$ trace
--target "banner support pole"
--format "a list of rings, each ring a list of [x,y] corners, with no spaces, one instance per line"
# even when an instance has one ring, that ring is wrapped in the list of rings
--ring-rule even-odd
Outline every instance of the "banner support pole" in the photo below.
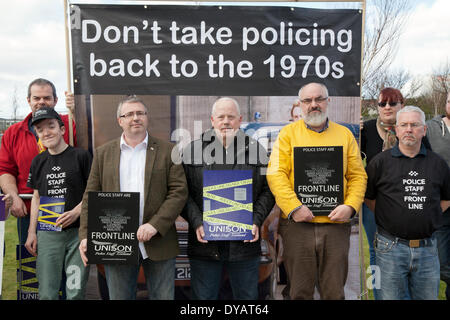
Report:
[[[363,224],[362,205],[360,209],[359,220],[359,245],[360,269],[361,289],[360,298],[363,299],[368,300],[368,292],[366,286],[365,268],[364,253],[363,228]],[[363,68],[364,46],[365,20],[366,10],[366,0],[362,0],[362,21],[361,44],[361,51],[360,84],[360,119],[361,119],[360,123],[359,146],[361,146],[361,140],[362,106],[362,72]]]
[[[64,4],[64,10],[65,32],[65,36],[66,58],[66,69],[67,89],[68,93],[72,93],[71,78],[70,58],[69,37],[69,29],[68,20],[70,16],[68,14],[68,0],[63,0]],[[69,135],[69,145],[74,146],[73,122],[73,112],[70,108],[66,108],[68,109]]]

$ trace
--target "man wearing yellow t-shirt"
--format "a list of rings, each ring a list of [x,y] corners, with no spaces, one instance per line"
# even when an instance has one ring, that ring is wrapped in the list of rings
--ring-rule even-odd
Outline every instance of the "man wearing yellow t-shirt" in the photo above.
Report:
[[[315,284],[318,287],[321,299],[345,299],[344,286],[347,278],[350,231],[350,220],[359,209],[363,201],[367,179],[356,140],[351,132],[343,126],[328,120],[327,109],[330,100],[327,88],[321,83],[309,83],[300,89],[299,94],[302,119],[288,125],[281,130],[273,149],[269,164],[267,179],[271,190],[282,213],[279,230],[283,240],[284,252],[283,259],[291,286],[290,293],[291,299],[313,299]],[[343,178],[343,203],[338,205],[326,215],[314,215],[308,206],[301,203],[294,189],[294,147],[323,147],[325,146],[342,148]]]

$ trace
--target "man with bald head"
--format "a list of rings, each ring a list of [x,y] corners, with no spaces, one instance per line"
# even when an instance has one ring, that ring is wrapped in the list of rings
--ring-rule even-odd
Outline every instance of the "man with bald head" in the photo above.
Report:
[[[329,120],[327,111],[330,100],[326,86],[319,83],[310,83],[300,88],[299,95],[302,118],[284,127],[280,132],[272,150],[267,176],[269,186],[282,213],[279,230],[283,240],[284,253],[283,258],[290,283],[290,298],[295,299],[313,299],[314,287],[318,287],[321,299],[345,299],[344,288],[347,276],[350,229],[350,220],[359,209],[363,201],[367,178],[360,155],[358,146],[353,135],[347,128]],[[342,160],[338,159],[343,165],[343,201],[324,215],[313,214],[309,204],[302,204],[294,187],[294,150],[298,147],[335,147],[342,148]],[[310,183],[306,187],[314,186]]]
[[[211,120],[212,128],[203,133],[201,138],[190,143],[183,151],[183,163],[188,184],[189,194],[187,204],[181,215],[189,222],[189,233],[188,252],[191,268],[191,286],[193,298],[201,300],[218,300],[221,284],[222,271],[225,267],[229,277],[234,299],[238,300],[249,299],[258,299],[258,272],[260,256],[260,236],[259,229],[274,204],[274,199],[268,187],[265,175],[265,169],[268,161],[266,150],[257,142],[240,130],[240,126],[242,119],[237,101],[231,98],[224,97],[217,100],[212,107]],[[251,240],[239,241],[208,241],[204,239],[205,235],[203,224],[203,174],[205,170],[252,170],[253,223]]]

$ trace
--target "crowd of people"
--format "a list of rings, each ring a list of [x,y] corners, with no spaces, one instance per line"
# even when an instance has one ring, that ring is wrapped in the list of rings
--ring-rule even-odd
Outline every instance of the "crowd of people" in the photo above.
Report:
[[[240,129],[242,118],[238,102],[228,97],[219,98],[211,108],[211,128],[185,147],[179,156],[173,144],[152,136],[149,126],[151,107],[138,97],[130,96],[120,102],[117,108],[117,121],[122,130],[121,136],[95,149],[93,154],[75,146],[69,144],[69,118],[56,112],[54,108],[58,100],[54,85],[46,79],[36,79],[29,85],[27,98],[31,111],[25,119],[6,130],[0,146],[0,187],[11,214],[17,218],[19,242],[36,257],[40,299],[58,299],[62,287],[67,299],[84,299],[89,270],[87,248],[88,216],[97,213],[88,211],[89,191],[136,192],[140,193],[139,226],[135,233],[139,243],[139,262],[135,264],[105,264],[105,275],[111,299],[135,299],[139,269],[144,269],[149,299],[174,299],[175,259],[179,252],[175,220],[180,214],[189,224],[188,253],[190,262],[192,299],[215,300],[219,298],[223,270],[227,270],[234,300],[258,299],[258,272],[261,250],[260,227],[275,205],[281,209],[279,228],[284,250],[283,259],[288,278],[287,295],[290,299],[313,299],[316,287],[322,299],[345,299],[344,287],[347,280],[351,219],[362,209],[362,217],[370,248],[370,263],[378,284],[374,290],[374,299],[438,299],[440,278],[448,284],[445,296],[449,297],[450,111],[450,93],[447,98],[446,113],[426,122],[424,112],[419,107],[407,106],[400,91],[393,88],[382,89],[378,101],[378,118],[362,123],[360,147],[351,132],[328,118],[329,95],[327,87],[320,83],[309,83],[300,88],[298,99],[291,108],[292,122],[281,129],[269,158],[263,146]],[[253,220],[250,241],[205,241],[203,186],[204,170],[245,170],[251,172]],[[295,166],[303,159],[293,156],[296,147],[336,147],[342,151],[342,179],[343,201],[324,215],[315,213],[308,204],[302,203],[295,186]],[[63,228],[61,232],[36,231],[40,199],[56,196],[65,200],[65,211],[55,223]],[[66,104],[73,109],[74,96],[66,93]],[[69,270],[79,275],[75,284],[68,279]],[[18,194],[32,194],[31,200],[22,200]]]

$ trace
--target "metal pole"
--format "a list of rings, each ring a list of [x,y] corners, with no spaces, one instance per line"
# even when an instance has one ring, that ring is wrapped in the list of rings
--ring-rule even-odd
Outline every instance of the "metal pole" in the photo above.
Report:
[[[362,205],[359,214],[359,247],[360,269],[360,291],[361,289],[360,295],[361,299],[368,300],[368,293],[366,287],[365,267],[364,256],[364,251],[363,230],[363,226]],[[366,0],[362,0],[362,16],[361,49],[361,70],[363,69],[364,43],[365,24],[366,6]],[[362,72],[360,78],[360,113],[362,108]],[[361,128],[360,126],[359,145],[361,145]]]
[[[68,0],[63,0],[64,4],[64,10],[65,32],[65,36],[66,58],[66,69],[67,89],[69,93],[72,93],[71,79],[70,58],[69,38],[68,13],[68,6],[67,4]],[[69,144],[74,147],[74,142],[73,125],[72,121],[73,117],[72,110],[68,108],[69,134]]]

